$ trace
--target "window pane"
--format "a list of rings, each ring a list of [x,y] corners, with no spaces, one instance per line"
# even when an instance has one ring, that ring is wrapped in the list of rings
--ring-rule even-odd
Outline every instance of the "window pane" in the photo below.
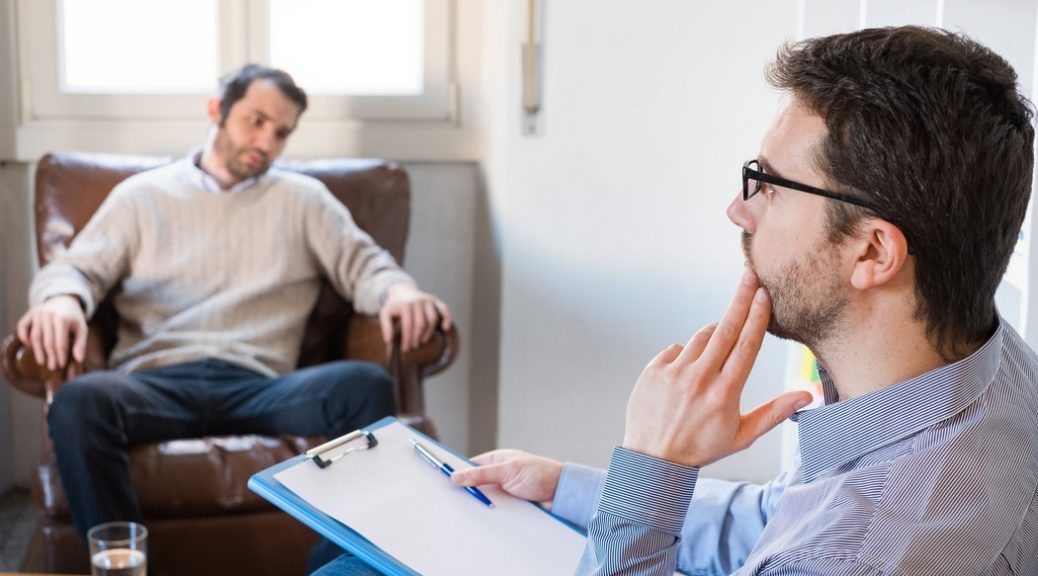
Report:
[[[424,0],[270,0],[270,58],[272,65],[287,70],[301,86],[311,93],[370,95],[415,95],[423,92]]]
[[[217,27],[217,8],[214,0],[61,0],[61,21],[62,91],[69,92],[141,93],[185,93],[212,92],[218,76]]]

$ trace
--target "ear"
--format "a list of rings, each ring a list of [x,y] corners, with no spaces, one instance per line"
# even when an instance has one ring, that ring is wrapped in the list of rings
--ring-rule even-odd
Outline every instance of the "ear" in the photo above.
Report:
[[[207,102],[207,114],[213,125],[219,125],[221,120],[220,105],[220,99],[216,97],[211,97]]]
[[[855,235],[855,244],[857,248],[856,258],[850,279],[852,286],[860,290],[876,287],[891,282],[906,265],[908,257],[908,246],[907,239],[899,228],[889,222],[878,219],[867,219],[859,224],[860,234]]]

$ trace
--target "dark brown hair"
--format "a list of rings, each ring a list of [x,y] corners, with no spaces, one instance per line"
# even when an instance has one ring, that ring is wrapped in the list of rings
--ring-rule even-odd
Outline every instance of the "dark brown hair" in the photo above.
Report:
[[[792,94],[824,119],[829,132],[818,153],[818,167],[836,189],[869,200],[879,217],[899,227],[907,239],[914,260],[918,319],[925,319],[927,335],[938,352],[950,359],[958,356],[963,346],[988,338],[996,323],[995,292],[1013,251],[1028,204],[1032,179],[1034,134],[1031,103],[1018,93],[1015,70],[1000,56],[963,35],[918,26],[867,30],[812,39],[782,47],[768,74],[771,84]],[[829,210],[831,238],[837,241],[873,212],[832,201]]]
[[[306,110],[308,103],[306,92],[296,85],[292,77],[282,70],[257,64],[247,64],[227,74],[220,79],[220,120],[221,124],[225,121],[233,104],[243,98],[248,88],[253,81],[261,79],[271,81],[285,96],[298,105],[300,115]]]

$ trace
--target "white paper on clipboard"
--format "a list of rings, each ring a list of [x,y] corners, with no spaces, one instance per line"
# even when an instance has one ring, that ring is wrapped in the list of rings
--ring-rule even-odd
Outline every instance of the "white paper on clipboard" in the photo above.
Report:
[[[346,525],[407,566],[426,576],[482,576],[489,573],[504,575],[572,575],[584,548],[586,538],[532,504],[491,488],[483,490],[496,506],[488,508],[422,459],[411,445],[412,432],[400,423],[394,422],[373,431],[379,443],[375,448],[350,453],[323,470],[308,460],[276,474],[274,478],[314,507]],[[470,464],[434,445],[437,456],[457,469],[467,468]]]

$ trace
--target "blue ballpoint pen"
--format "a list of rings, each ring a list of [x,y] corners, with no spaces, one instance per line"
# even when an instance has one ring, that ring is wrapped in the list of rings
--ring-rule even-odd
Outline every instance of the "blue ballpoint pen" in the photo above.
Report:
[[[430,464],[444,473],[449,479],[454,471],[453,467],[437,458],[427,447],[422,444],[415,438],[411,438],[411,442],[419,455]],[[494,504],[484,493],[477,488],[469,486],[464,487],[464,489],[488,507],[493,508]]]

